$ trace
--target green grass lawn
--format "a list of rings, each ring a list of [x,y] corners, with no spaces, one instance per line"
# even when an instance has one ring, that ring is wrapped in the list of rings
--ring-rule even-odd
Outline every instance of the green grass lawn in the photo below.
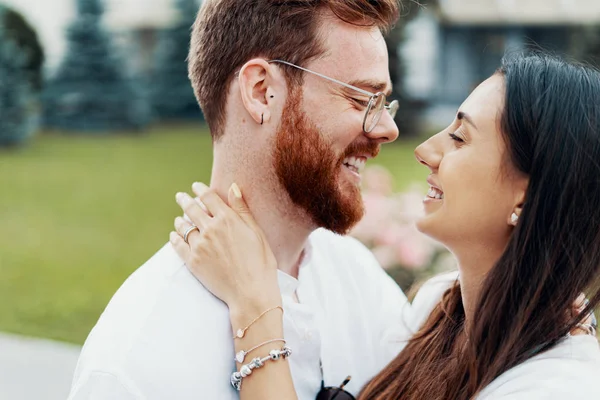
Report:
[[[146,260],[167,241],[174,217],[180,213],[173,197],[177,191],[189,190],[191,183],[197,180],[208,182],[212,160],[210,138],[205,128],[198,126],[157,128],[144,135],[93,137],[69,136],[47,133],[40,135],[25,148],[0,152],[0,331],[5,331],[78,343],[82,343],[112,295],[127,276]],[[416,141],[385,145],[377,162],[387,166],[394,174],[397,188],[401,189],[414,180],[423,180],[427,174],[426,169],[417,164],[412,154]]]

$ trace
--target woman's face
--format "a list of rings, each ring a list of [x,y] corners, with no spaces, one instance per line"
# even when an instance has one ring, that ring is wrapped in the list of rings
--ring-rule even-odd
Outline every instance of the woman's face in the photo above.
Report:
[[[454,253],[482,249],[503,251],[511,231],[511,214],[521,206],[527,184],[526,177],[516,171],[506,153],[506,147],[500,129],[500,119],[504,104],[504,78],[499,75],[494,75],[477,87],[460,108],[455,119],[449,127],[421,144],[415,151],[416,158],[431,170],[428,180],[430,191],[423,201],[425,214],[416,224],[419,230],[443,243]]]

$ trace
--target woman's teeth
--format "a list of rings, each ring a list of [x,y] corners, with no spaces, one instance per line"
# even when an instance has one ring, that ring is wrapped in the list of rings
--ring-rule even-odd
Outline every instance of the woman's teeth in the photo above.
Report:
[[[430,187],[427,197],[435,199],[444,199],[444,194],[438,189],[434,187]]]
[[[359,173],[363,171],[365,167],[366,163],[366,159],[365,159],[361,157],[348,157],[343,160],[343,164],[348,168],[353,171],[357,173]]]

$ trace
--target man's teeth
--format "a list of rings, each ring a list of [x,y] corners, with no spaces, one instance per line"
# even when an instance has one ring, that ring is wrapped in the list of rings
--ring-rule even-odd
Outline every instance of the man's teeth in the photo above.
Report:
[[[429,191],[427,195],[428,197],[436,199],[444,199],[444,194],[438,189],[434,187],[430,187]]]
[[[344,159],[343,164],[344,164],[357,172],[360,172],[364,170],[366,163],[366,159],[358,157],[348,157]]]

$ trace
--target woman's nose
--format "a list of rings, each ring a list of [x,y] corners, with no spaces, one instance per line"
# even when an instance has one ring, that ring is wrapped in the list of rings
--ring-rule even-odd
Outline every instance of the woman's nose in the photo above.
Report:
[[[438,135],[435,135],[419,145],[414,151],[416,159],[422,164],[428,167],[432,172],[437,169],[443,156],[442,150],[436,146],[436,139]]]

